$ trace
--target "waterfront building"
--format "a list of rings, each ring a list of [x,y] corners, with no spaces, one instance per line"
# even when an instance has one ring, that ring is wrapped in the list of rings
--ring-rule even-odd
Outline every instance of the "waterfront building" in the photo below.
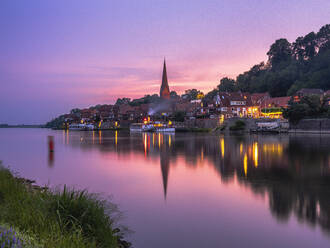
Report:
[[[262,102],[260,108],[261,109],[260,114],[261,116],[269,118],[283,118],[282,115],[282,109],[284,108],[288,108],[289,102],[291,98],[290,96],[285,96],[287,97],[278,97],[266,99],[263,101]]]
[[[318,95],[316,96],[322,97],[324,93],[325,92],[321,89],[314,89],[304,88],[302,89],[301,89],[294,94],[293,97],[294,102],[299,102],[302,97],[307,96]]]
[[[218,106],[220,109],[221,114],[224,115],[224,118],[239,117],[253,117],[253,106],[251,98],[251,96],[249,93],[235,92],[219,92],[218,96],[215,98],[215,102]]]

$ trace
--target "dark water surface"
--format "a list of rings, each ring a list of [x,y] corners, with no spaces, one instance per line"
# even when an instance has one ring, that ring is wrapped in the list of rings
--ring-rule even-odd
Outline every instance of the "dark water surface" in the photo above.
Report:
[[[135,232],[129,238],[136,248],[166,248],[187,247],[191,248],[214,247],[261,247],[330,247],[330,136],[323,135],[239,136],[224,136],[205,134],[178,134],[174,135],[142,134],[130,135],[126,132],[91,132],[55,131],[43,129],[0,129],[0,160],[24,177],[36,180],[38,184],[62,185],[66,184],[113,196],[113,201],[118,204],[125,217],[123,223]],[[48,154],[47,135],[54,136],[55,149],[53,154]]]

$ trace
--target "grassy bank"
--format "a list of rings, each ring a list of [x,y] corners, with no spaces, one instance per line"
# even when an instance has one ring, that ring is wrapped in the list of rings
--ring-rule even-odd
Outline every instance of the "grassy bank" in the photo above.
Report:
[[[104,247],[114,248],[119,247],[128,247],[128,244],[120,239],[119,229],[115,229],[113,220],[110,215],[116,212],[115,206],[102,199],[97,195],[82,191],[73,190],[66,187],[62,190],[52,190],[33,187],[29,181],[14,177],[11,172],[0,165],[0,230],[8,230],[8,227],[12,227],[23,241],[20,247],[74,248],[75,247],[83,248]]]

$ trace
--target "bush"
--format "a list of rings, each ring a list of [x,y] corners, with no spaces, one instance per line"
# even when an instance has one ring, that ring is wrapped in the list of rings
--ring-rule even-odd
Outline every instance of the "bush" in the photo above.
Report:
[[[90,239],[90,241],[94,242],[105,247],[115,247],[117,241],[112,230],[113,222],[110,218],[110,216],[106,214],[106,210],[117,209],[114,205],[107,203],[107,201],[100,199],[97,195],[89,194],[85,191],[76,191],[65,186],[64,187],[63,191],[58,191],[53,193],[50,199],[50,212],[57,214],[58,221],[62,230],[73,231],[77,228],[81,231],[82,235]]]
[[[244,130],[245,128],[245,122],[241,120],[237,120],[234,125],[229,127],[229,128],[231,131],[235,131]]]
[[[182,111],[178,111],[174,113],[174,121],[179,122],[184,122],[186,113]]]
[[[1,222],[13,227],[24,235],[31,245],[28,247],[39,247],[56,248],[77,247],[81,248],[118,247],[118,242],[122,242],[118,236],[120,233],[115,232],[113,220],[109,214],[113,214],[117,211],[115,206],[100,198],[98,195],[90,194],[85,191],[80,191],[64,187],[64,190],[51,191],[51,190],[33,187],[30,183],[22,179],[15,178],[9,170],[0,168],[0,193],[1,197],[0,206],[0,218]]]
[[[297,124],[301,119],[306,118],[321,118],[328,117],[329,110],[329,106],[326,105],[326,102],[322,101],[321,100],[319,96],[313,95],[311,96],[306,96],[302,97],[300,101],[296,103],[295,102],[291,102],[288,108],[283,111],[283,117],[289,120],[290,123]]]

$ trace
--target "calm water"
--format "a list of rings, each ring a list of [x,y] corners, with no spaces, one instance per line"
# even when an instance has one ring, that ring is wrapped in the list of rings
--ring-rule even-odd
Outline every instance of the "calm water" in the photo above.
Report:
[[[309,247],[330,247],[330,136],[311,135],[259,136],[226,136],[181,134],[171,135],[143,134],[130,135],[125,132],[70,132],[41,129],[0,129],[0,160],[24,177],[37,180],[39,184],[61,185],[66,184],[113,196],[113,201],[118,204],[125,217],[122,222],[135,232],[128,237],[136,248],[213,247]],[[48,155],[47,135],[54,135],[55,145],[54,157]]]

